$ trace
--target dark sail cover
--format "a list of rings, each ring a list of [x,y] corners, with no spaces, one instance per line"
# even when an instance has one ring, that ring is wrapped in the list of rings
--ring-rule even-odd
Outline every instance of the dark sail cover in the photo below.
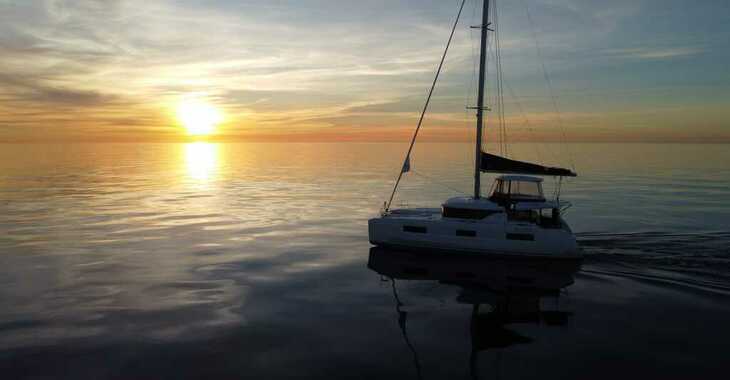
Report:
[[[548,167],[531,163],[513,160],[483,152],[481,154],[481,172],[511,173],[549,176],[557,176],[574,177],[578,175],[571,170],[562,168]]]

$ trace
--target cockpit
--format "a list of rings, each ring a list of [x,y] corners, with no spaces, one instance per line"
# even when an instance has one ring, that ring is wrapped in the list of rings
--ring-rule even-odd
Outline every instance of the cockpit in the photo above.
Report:
[[[543,178],[514,175],[505,175],[497,178],[494,183],[489,200],[505,208],[509,220],[534,223],[547,228],[555,228],[563,226],[560,218],[562,204],[558,200],[550,201],[545,199],[542,186]]]
[[[507,220],[537,224],[545,228],[561,228],[562,223],[560,215],[562,206],[569,204],[554,200],[546,200],[543,193],[542,178],[516,175],[504,175],[495,179],[489,198],[458,197],[449,199],[442,207],[442,214],[443,218],[473,219],[480,220],[496,214],[506,215]]]

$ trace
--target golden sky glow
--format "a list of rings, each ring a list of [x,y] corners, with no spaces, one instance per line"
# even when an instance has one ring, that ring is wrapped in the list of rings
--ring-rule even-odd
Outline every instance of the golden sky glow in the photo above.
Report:
[[[321,141],[403,141],[412,132],[456,11],[457,1],[426,2],[416,10],[411,1],[393,0],[386,6],[356,0],[324,2],[311,0],[291,2],[231,1],[52,0],[36,1],[0,0],[0,141],[189,141],[205,135],[214,140]],[[500,2],[500,13],[507,127],[511,141],[536,140],[623,141],[730,141],[730,68],[730,29],[721,17],[727,14],[727,2],[702,2],[689,7],[680,0],[671,0],[659,18],[653,0],[583,1],[561,0],[549,1]],[[469,0],[424,128],[423,139],[465,141],[472,137],[474,117],[464,110],[474,103],[475,32],[467,26],[477,24],[479,0]],[[549,70],[558,110],[546,88],[540,62]],[[493,139],[494,115],[488,115],[487,139]],[[531,7],[535,23],[532,27],[525,16],[524,3]],[[493,90],[489,90],[488,103],[494,104]]]

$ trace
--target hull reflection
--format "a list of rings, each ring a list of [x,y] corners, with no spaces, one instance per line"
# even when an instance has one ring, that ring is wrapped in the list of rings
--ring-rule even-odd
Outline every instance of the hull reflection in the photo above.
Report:
[[[477,286],[494,291],[517,290],[530,290],[555,291],[573,284],[574,275],[580,268],[583,259],[577,258],[573,260],[541,258],[520,259],[496,258],[467,255],[444,254],[431,252],[425,253],[395,250],[374,246],[370,251],[368,267],[382,275],[396,279],[417,280],[433,280],[465,286]]]
[[[469,321],[471,343],[470,370],[473,378],[479,378],[479,352],[497,349],[499,360],[503,349],[516,345],[532,343],[534,339],[512,329],[507,325],[528,323],[543,326],[562,326],[568,324],[573,312],[560,310],[557,301],[562,289],[573,284],[575,275],[580,269],[583,260],[522,259],[518,260],[499,259],[469,255],[439,254],[389,250],[381,247],[375,247],[370,250],[368,267],[391,281],[399,325],[408,348],[412,351],[417,376],[421,378],[421,365],[416,347],[411,343],[407,328],[408,313],[403,311],[404,299],[398,294],[397,281],[436,281],[445,285],[459,287],[457,302],[472,305]],[[544,307],[546,297],[555,298],[555,307],[549,310]],[[494,368],[499,376],[499,362]]]

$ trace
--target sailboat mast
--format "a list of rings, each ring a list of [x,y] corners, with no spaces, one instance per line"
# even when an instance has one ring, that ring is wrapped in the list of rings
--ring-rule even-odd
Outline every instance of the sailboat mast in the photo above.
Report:
[[[484,119],[485,84],[487,48],[489,25],[489,0],[484,0],[483,5],[483,13],[481,27],[481,38],[480,59],[479,74],[478,97],[476,109],[477,109],[476,136],[476,149],[474,175],[474,199],[479,199],[481,195],[481,174],[480,170],[481,162],[481,157],[482,135]]]

